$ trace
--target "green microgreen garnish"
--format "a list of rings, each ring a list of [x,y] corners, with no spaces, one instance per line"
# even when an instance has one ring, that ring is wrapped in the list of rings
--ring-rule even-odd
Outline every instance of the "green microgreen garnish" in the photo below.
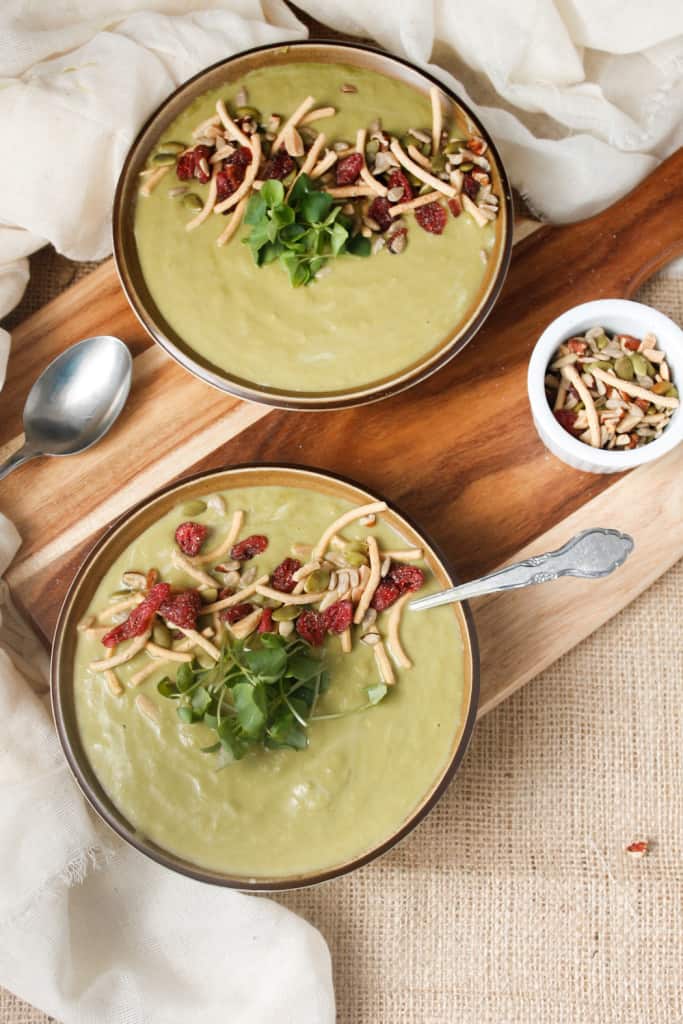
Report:
[[[328,194],[314,188],[314,183],[307,174],[301,174],[286,201],[283,183],[273,179],[266,181],[260,191],[250,198],[244,220],[252,229],[244,241],[248,244],[257,265],[262,266],[277,260],[288,273],[292,286],[297,287],[308,284],[330,259],[348,253],[359,256],[369,256],[371,247],[369,240],[360,234],[351,235],[353,220],[341,212],[342,207]]]
[[[312,720],[344,717],[378,704],[388,692],[384,683],[367,688],[368,701],[358,707],[334,714],[315,716],[314,711],[319,698],[328,688],[329,678],[320,656],[301,638],[286,639],[278,635],[268,633],[223,645],[219,661],[205,668],[196,660],[180,664],[174,681],[165,676],[156,686],[160,695],[178,701],[177,716],[184,725],[202,723],[216,734],[216,741],[200,749],[207,753],[225,752],[228,761],[239,760],[252,748],[303,750],[308,746],[308,726]]]

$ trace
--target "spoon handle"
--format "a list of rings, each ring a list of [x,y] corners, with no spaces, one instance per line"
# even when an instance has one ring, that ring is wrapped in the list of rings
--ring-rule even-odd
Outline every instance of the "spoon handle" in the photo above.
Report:
[[[12,454],[5,462],[0,465],[0,480],[4,479],[8,474],[21,465],[35,457],[39,454],[26,442],[22,447]]]
[[[580,532],[559,549],[518,562],[478,579],[450,589],[412,601],[408,606],[410,610],[422,610],[495,592],[516,589],[555,580],[563,576],[598,578],[608,575],[624,562],[633,549],[634,543],[630,536],[613,529],[597,528]]]

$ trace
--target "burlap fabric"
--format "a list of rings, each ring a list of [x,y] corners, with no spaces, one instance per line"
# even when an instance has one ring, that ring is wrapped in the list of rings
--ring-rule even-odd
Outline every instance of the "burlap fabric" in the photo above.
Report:
[[[313,890],[281,896],[278,900],[316,924],[328,940],[334,961],[340,1024],[678,1024],[683,1018],[683,749],[681,613],[683,609],[683,563],[677,565],[632,605],[480,722],[461,772],[440,804],[411,837],[379,862],[344,879]],[[638,297],[683,323],[683,281],[658,279],[642,289]],[[26,316],[59,289],[53,268],[63,263],[43,253],[19,315]],[[50,1019],[0,991],[0,1020],[5,1024],[41,1024]],[[650,853],[642,860],[631,859],[625,845],[638,838],[650,839]]]

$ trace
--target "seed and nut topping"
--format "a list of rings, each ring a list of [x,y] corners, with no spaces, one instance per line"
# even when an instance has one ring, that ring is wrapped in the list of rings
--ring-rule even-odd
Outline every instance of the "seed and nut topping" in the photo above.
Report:
[[[664,353],[659,349],[656,335],[647,332],[642,339],[626,334],[612,333],[600,326],[594,326],[581,335],[574,335],[561,344],[550,361],[545,378],[546,397],[556,419],[569,434],[594,447],[609,450],[632,449],[648,444],[662,435],[679,405],[679,393]]]

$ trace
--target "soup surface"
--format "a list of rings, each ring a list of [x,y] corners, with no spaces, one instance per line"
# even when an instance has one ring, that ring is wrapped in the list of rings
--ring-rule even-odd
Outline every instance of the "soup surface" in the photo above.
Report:
[[[395,669],[396,681],[378,705],[334,718],[317,718],[357,709],[367,702],[367,687],[380,682],[373,648],[360,641],[361,626],[353,626],[351,653],[342,653],[340,636],[328,636],[321,650],[329,673],[329,686],[316,703],[305,750],[253,748],[240,760],[227,763],[222,754],[201,752],[217,737],[203,724],[182,724],[173,701],[158,694],[157,684],[164,676],[173,678],[178,666],[163,663],[138,686],[131,686],[131,677],[153,661],[145,650],[115,670],[123,689],[116,695],[109,689],[101,672],[88,668],[91,661],[103,658],[102,632],[79,632],[74,669],[75,702],[80,736],[89,761],[107,794],[135,829],[161,847],[206,868],[249,878],[275,878],[330,868],[361,855],[392,835],[406,821],[439,781],[458,742],[467,710],[463,679],[463,642],[453,609],[443,607],[424,613],[403,613],[399,638],[414,667]],[[208,546],[224,537],[235,508],[246,511],[240,536],[267,535],[268,548],[246,564],[265,574],[290,555],[292,543],[315,543],[332,521],[352,507],[348,502],[306,489],[269,486],[241,488],[223,492],[225,512],[210,507],[192,519],[211,528]],[[180,589],[197,585],[178,564],[174,530],[188,518],[180,506],[165,514],[116,559],[94,592],[88,614],[106,613],[125,572],[157,569],[160,578]],[[378,517],[376,526],[362,527],[354,521],[341,532],[346,540],[373,535],[382,550],[405,548],[407,542]],[[388,610],[379,613],[375,628],[386,640]],[[140,695],[153,704],[154,715],[140,714]],[[427,569],[422,594],[438,588]]]
[[[292,287],[287,274],[277,263],[258,268],[244,240],[250,229],[243,221],[231,241],[220,248],[215,242],[228,223],[225,216],[211,215],[193,231],[185,228],[193,214],[184,206],[187,197],[168,194],[183,186],[172,167],[150,196],[138,198],[135,213],[135,237],[143,276],[155,304],[173,331],[204,360],[244,382],[297,392],[321,392],[360,387],[403,371],[432,352],[472,316],[490,277],[488,262],[501,218],[480,226],[466,209],[454,217],[440,196],[447,217],[442,235],[432,234],[418,226],[413,212],[405,213],[406,248],[395,256],[386,245],[365,259],[347,254],[330,261],[322,276],[304,287]],[[165,130],[160,143],[177,141],[193,145],[192,130],[214,113],[220,98],[234,111],[239,89],[247,89],[248,103],[265,117],[276,111],[286,119],[308,94],[315,97],[316,106],[334,105],[336,114],[309,126],[325,133],[330,147],[335,139],[353,145],[357,130],[380,120],[384,130],[420,146],[421,142],[406,135],[411,128],[429,134],[432,116],[429,96],[401,82],[372,71],[334,64],[295,63],[252,70],[240,81],[200,96]],[[446,120],[445,129],[461,140],[468,138],[465,126]],[[209,186],[192,180],[191,190],[204,201]],[[344,83],[351,83],[356,92],[342,92]]]

